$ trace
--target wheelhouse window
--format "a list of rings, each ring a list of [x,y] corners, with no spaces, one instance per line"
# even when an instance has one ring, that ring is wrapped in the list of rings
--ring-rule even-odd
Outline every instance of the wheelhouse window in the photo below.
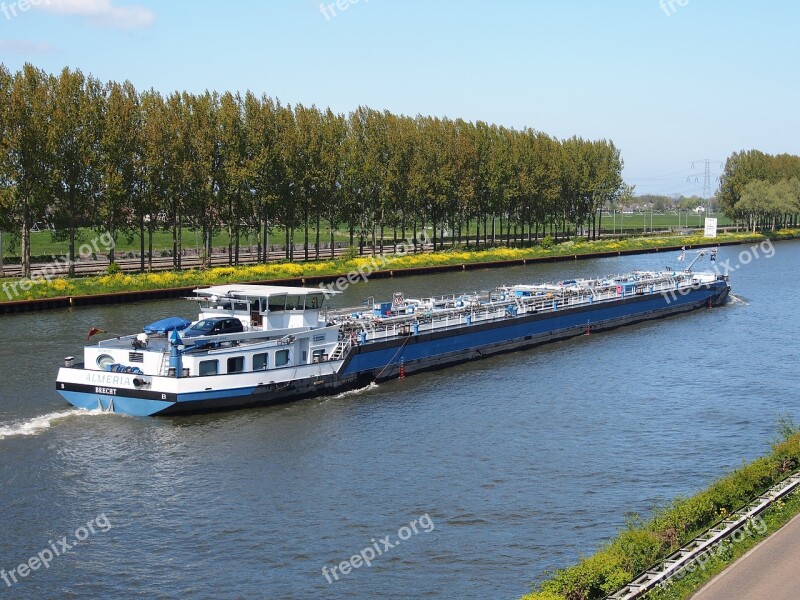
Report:
[[[324,294],[309,294],[306,298],[306,309],[321,309],[324,299]]]
[[[286,299],[286,295],[279,295],[277,296],[270,296],[268,300],[268,306],[269,312],[283,312],[285,309]]]
[[[285,366],[289,364],[289,350],[280,350],[275,353],[275,363],[276,367],[280,367]]]
[[[304,311],[304,302],[305,298],[301,295],[288,295],[286,298],[286,311]]]
[[[199,362],[199,376],[210,376],[218,374],[219,367],[218,360],[208,360]]]
[[[257,354],[253,356],[253,371],[260,371],[267,370],[269,363],[269,356],[266,352],[261,354]]]
[[[244,356],[238,356],[236,357],[231,357],[227,359],[227,374],[235,373],[239,373],[244,372]]]

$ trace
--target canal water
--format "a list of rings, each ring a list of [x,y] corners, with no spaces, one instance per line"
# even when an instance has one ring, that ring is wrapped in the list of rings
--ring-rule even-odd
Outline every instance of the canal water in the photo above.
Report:
[[[181,418],[136,418],[71,410],[54,391],[54,374],[64,356],[79,353],[91,326],[126,335],[166,315],[194,316],[195,306],[181,300],[0,317],[0,570],[1,598],[282,598],[513,599],[529,591],[531,582],[594,551],[623,526],[629,513],[647,514],[677,496],[691,494],[742,463],[768,452],[781,416],[798,417],[798,282],[800,278],[800,242],[782,242],[771,248],[728,247],[720,250],[717,264],[729,264],[735,298],[727,306],[598,334],[375,386],[356,393],[305,401],[279,407]],[[670,253],[377,281],[351,286],[339,304],[359,304],[367,297],[387,298],[401,289],[409,297],[489,289],[498,284],[549,281],[679,265]]]

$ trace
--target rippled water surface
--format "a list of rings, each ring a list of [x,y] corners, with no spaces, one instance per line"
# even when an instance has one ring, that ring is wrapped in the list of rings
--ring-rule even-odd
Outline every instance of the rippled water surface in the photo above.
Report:
[[[517,598],[547,570],[563,566],[594,550],[624,524],[626,512],[646,513],[676,496],[689,494],[743,462],[768,451],[780,416],[798,416],[797,364],[800,321],[796,304],[800,278],[800,242],[776,244],[774,257],[754,260],[731,274],[735,299],[727,306],[568,341],[371,387],[359,392],[271,408],[192,417],[143,419],[71,410],[54,391],[54,376],[63,356],[78,354],[90,326],[121,334],[137,331],[145,323],[170,315],[194,316],[195,306],[182,300],[0,317],[0,568],[9,571],[67,537],[73,548],[10,586],[0,579],[0,597],[7,598],[453,598]],[[339,302],[358,305],[366,296],[388,297],[396,290],[414,296],[488,289],[498,284],[546,281],[665,266],[675,255],[638,256],[379,281],[353,286]],[[329,584],[322,572],[369,547],[382,549],[373,561]],[[720,249],[720,260],[736,265],[745,246]],[[416,519],[416,532],[400,529]],[[379,544],[388,535],[392,549]]]

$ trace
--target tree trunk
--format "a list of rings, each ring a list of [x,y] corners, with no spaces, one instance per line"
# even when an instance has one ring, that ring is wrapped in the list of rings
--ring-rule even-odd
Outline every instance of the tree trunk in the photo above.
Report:
[[[145,233],[144,216],[143,213],[140,217],[139,227],[140,243],[140,272],[144,273],[145,269]]]
[[[602,207],[599,211],[599,215],[598,219],[596,235],[595,239],[599,238],[597,237],[602,237]]]
[[[233,264],[233,229],[232,218],[228,224],[228,242],[227,246],[228,250],[227,255],[228,253],[228,264],[231,265]]]
[[[182,267],[182,254],[183,250],[182,243],[182,222],[179,218],[178,224],[177,235],[177,268],[180,270]]]
[[[111,245],[109,249],[109,255],[108,253],[109,263],[111,264],[115,263],[115,243],[114,245],[115,237],[115,232],[114,221],[112,218],[109,223],[108,231],[111,241]]]
[[[151,219],[148,225],[148,272],[152,272],[153,246],[153,231],[154,227],[151,215]]]
[[[240,225],[238,219],[237,220],[234,228],[235,242],[234,247],[235,257],[234,264],[238,267],[240,260],[240,231],[241,233]]]
[[[21,272],[22,277],[30,277],[30,224],[29,207],[26,200],[23,204],[22,232],[21,247]]]
[[[73,215],[71,213],[69,221],[69,264],[68,273],[70,277],[75,277],[75,247],[76,229]]]
[[[204,229],[203,245],[204,265],[207,268],[211,268],[212,264],[213,248],[213,226],[205,226]]]
[[[309,258],[309,214],[308,210],[304,210],[304,261],[308,262]]]
[[[173,221],[173,226],[172,230],[173,236],[173,246],[172,250],[173,256],[172,255],[173,263],[173,268],[177,269],[178,247],[178,220],[176,215]]]
[[[315,259],[319,261],[320,255],[320,235],[321,221],[321,217],[319,212],[317,212],[316,217],[316,224],[315,247]]]

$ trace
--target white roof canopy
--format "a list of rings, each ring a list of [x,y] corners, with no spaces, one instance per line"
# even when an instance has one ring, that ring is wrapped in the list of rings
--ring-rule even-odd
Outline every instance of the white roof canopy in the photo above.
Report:
[[[220,298],[266,298],[284,295],[304,296],[321,294],[340,293],[318,288],[287,287],[281,286],[249,285],[247,284],[229,284],[231,285],[210,286],[212,287],[195,289],[194,293],[199,296],[216,296]]]

